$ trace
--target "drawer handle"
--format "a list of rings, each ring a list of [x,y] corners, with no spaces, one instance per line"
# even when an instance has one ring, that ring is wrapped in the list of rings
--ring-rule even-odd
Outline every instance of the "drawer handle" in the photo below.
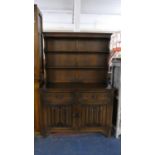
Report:
[[[62,95],[56,95],[56,98],[59,99],[63,99],[64,96]]]
[[[98,97],[96,95],[92,95],[92,98],[95,99]]]

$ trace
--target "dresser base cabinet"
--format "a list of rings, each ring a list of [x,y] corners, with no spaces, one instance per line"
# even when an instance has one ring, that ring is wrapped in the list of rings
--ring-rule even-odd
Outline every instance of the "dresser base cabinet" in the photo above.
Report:
[[[112,135],[111,134],[112,124],[113,97],[113,90],[104,89],[102,90],[66,90],[56,89],[58,90],[50,89],[43,89],[39,92],[41,93],[42,108],[42,127],[41,127],[43,136],[53,132],[101,132],[108,136]]]

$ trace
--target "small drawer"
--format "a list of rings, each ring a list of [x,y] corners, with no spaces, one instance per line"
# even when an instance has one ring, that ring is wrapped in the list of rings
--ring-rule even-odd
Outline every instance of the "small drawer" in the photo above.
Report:
[[[109,101],[109,94],[105,93],[101,93],[91,92],[85,92],[87,93],[83,93],[80,95],[80,99],[81,101],[85,101],[96,102],[105,101],[106,104],[106,101]]]
[[[43,99],[44,102],[47,102],[51,104],[66,104],[64,103],[69,104],[67,103],[71,102],[72,98],[71,93],[63,93],[59,92],[61,93],[57,92],[53,92],[55,93],[48,93],[44,94]]]

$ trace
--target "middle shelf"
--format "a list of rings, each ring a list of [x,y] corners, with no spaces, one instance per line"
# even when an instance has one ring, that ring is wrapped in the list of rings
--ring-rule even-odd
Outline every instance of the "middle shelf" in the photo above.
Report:
[[[46,66],[46,69],[106,69],[107,71],[108,67],[101,67],[103,66],[99,67],[95,66],[89,67],[86,66],[82,67],[83,66],[78,67],[74,66],[76,67],[72,66],[67,66],[63,67],[65,66],[54,67],[50,66]]]

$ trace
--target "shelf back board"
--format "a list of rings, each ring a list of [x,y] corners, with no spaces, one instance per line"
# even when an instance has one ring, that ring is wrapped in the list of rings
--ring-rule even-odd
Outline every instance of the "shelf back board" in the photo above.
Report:
[[[44,33],[45,45],[45,51],[46,71],[47,83],[79,83],[77,82],[84,83],[105,83],[107,80],[108,63],[109,53],[109,46],[110,36],[111,34],[89,33]]]

